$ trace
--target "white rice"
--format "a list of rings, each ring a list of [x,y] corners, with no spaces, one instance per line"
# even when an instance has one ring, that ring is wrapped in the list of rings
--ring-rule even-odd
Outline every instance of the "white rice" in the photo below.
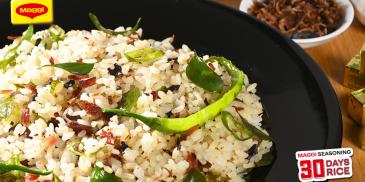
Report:
[[[75,62],[81,60],[86,63],[95,63],[95,67],[89,75],[97,78],[96,85],[82,90],[79,100],[87,101],[95,104],[102,108],[115,108],[123,93],[127,92],[132,86],[138,87],[143,93],[139,98],[134,111],[147,116],[155,116],[166,117],[168,112],[180,117],[184,117],[196,112],[206,106],[205,101],[214,102],[220,95],[207,92],[195,85],[187,78],[185,71],[187,64],[194,53],[184,44],[181,49],[176,49],[171,45],[172,37],[159,41],[150,39],[133,41],[128,37],[120,35],[116,36],[111,36],[97,30],[87,31],[73,30],[66,33],[67,37],[62,41],[53,44],[51,50],[46,50],[42,45],[36,46],[31,42],[23,41],[17,51],[19,55],[16,60],[16,65],[4,73],[0,72],[0,90],[11,90],[16,91],[13,97],[18,104],[28,106],[32,114],[40,116],[26,127],[19,123],[13,125],[4,121],[0,122],[0,162],[7,162],[14,154],[20,154],[21,161],[27,161],[28,165],[41,170],[52,170],[64,182],[76,181],[80,182],[89,181],[92,169],[96,165],[103,167],[105,171],[112,173],[126,181],[180,181],[186,176],[189,169],[188,154],[192,152],[203,166],[203,172],[211,172],[227,178],[231,181],[243,181],[239,174],[246,169],[254,167],[254,163],[260,160],[264,154],[270,151],[272,143],[268,141],[259,142],[252,139],[241,141],[236,140],[223,125],[219,117],[194,132],[177,146],[176,142],[181,135],[166,135],[152,129],[133,118],[114,116],[107,122],[101,120],[92,120],[87,113],[76,106],[66,106],[73,89],[67,89],[62,86],[69,81],[70,73],[61,69],[49,67],[39,68],[50,63],[51,57],[55,63]],[[245,79],[246,85],[237,97],[240,101],[235,101],[226,110],[237,114],[232,106],[242,107],[240,114],[252,124],[258,127],[261,126],[263,108],[260,102],[260,98],[256,95],[256,84],[250,84]],[[155,61],[144,63],[129,62],[124,56],[124,52],[149,47],[164,51],[165,55]],[[97,128],[96,136],[87,136],[85,131],[77,133],[67,126],[66,114],[73,116],[81,116],[76,122]],[[77,140],[82,141],[85,145],[78,148],[86,153],[92,153],[99,150],[96,155],[86,156],[80,156],[70,153],[66,148],[67,143]],[[129,147],[124,151],[118,150],[114,145],[108,144],[106,139],[100,136],[103,130],[112,133],[114,137],[126,143]],[[222,76],[227,89],[230,84],[230,78],[224,68],[217,63],[213,63],[216,73]],[[151,92],[157,90],[163,86],[168,87],[173,85],[180,85],[178,91],[157,91],[159,98],[154,100]],[[113,69],[115,63],[122,66],[122,75],[117,78],[109,74],[108,68]],[[36,85],[37,95],[33,101],[32,91],[26,88],[17,89],[17,85],[31,85]],[[51,80],[60,80],[63,84],[55,89],[55,94],[50,94],[50,84]],[[55,145],[48,148],[44,146],[48,138],[56,135],[58,139]],[[50,33],[46,30],[38,32],[33,36],[32,41],[40,37],[48,37]],[[19,38],[14,43],[0,50],[0,57],[4,57],[7,51],[16,45]],[[247,152],[254,144],[259,144],[257,153],[250,157]],[[52,175],[39,177],[37,181],[52,179]],[[59,123],[57,127],[48,121],[54,117]],[[5,94],[0,94],[0,97],[9,97]],[[108,98],[113,98],[113,102],[109,103]],[[137,34],[142,35],[141,28]],[[203,59],[209,59],[207,54]]]

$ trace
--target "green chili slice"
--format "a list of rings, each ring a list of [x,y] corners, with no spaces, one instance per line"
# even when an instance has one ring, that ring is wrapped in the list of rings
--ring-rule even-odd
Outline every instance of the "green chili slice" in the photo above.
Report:
[[[18,48],[24,40],[29,41],[30,41],[34,33],[34,27],[33,25],[29,25],[25,33],[17,45],[8,51],[5,55],[3,60],[0,60],[0,69],[2,69],[4,71],[7,66],[8,65],[14,61],[18,56],[18,54],[16,52]]]
[[[143,62],[152,61],[157,59],[163,56],[164,54],[164,52],[160,50],[157,50],[153,48],[147,48],[143,49],[139,49],[134,51],[127,52],[124,54],[129,61],[136,62]]]
[[[30,41],[34,33],[34,27],[33,25],[29,25],[25,33],[22,38],[17,45],[8,51],[8,54],[16,51],[21,44],[24,40],[29,41]]]
[[[5,70],[5,69],[7,66],[8,65],[14,61],[18,56],[18,54],[15,54],[11,56],[0,61],[0,69]]]
[[[93,63],[58,63],[60,64],[47,65],[40,67],[54,67],[63,69],[73,74],[81,75],[88,74],[93,69],[94,65]]]
[[[54,182],[62,182],[60,178],[54,173],[53,172],[53,177],[52,177]]]
[[[183,182],[206,182],[206,178],[205,177],[202,173],[198,171],[193,169],[194,170],[190,170],[188,174],[183,180]]]
[[[9,123],[13,122],[14,123],[18,123],[20,120],[21,115],[21,111],[22,107],[17,103],[14,101],[13,97],[11,97],[4,99],[0,99],[0,121],[2,120]]]
[[[133,117],[140,120],[150,127],[159,131],[163,133],[173,133],[182,132],[187,130],[197,125],[202,125],[206,122],[212,119],[216,116],[227,107],[228,107],[235,98],[242,88],[244,84],[244,80],[245,74],[237,68],[229,60],[220,57],[216,57],[216,61],[217,61],[226,68],[231,77],[231,86],[229,90],[220,98],[206,107],[199,111],[187,117],[183,118],[171,118],[149,117],[144,116],[122,109],[104,109],[103,111],[106,113],[114,113],[119,115]]]
[[[130,90],[122,95],[122,98],[120,102],[118,102],[118,107],[121,108],[126,109],[124,110],[130,111],[136,104],[138,100],[138,99],[141,95],[141,94],[140,90],[136,87],[131,87]]]
[[[47,39],[45,42],[45,47],[46,49],[50,49],[52,48],[52,44],[56,42],[63,41],[66,36],[65,32],[60,26],[56,25],[52,25],[48,30],[50,35],[50,39]]]
[[[12,164],[4,163],[0,163],[0,175],[4,174],[11,171],[20,171],[32,174],[43,175],[43,176],[46,175],[52,174],[52,171],[44,171],[32,169],[26,167],[19,164]]]
[[[136,23],[133,27],[132,29],[124,31],[114,31],[110,29],[106,28],[103,26],[101,24],[99,20],[95,14],[91,13],[89,13],[89,17],[91,21],[97,29],[106,33],[106,34],[115,35],[120,35],[127,36],[136,33],[140,25],[141,19],[141,18],[138,19]]]
[[[74,146],[77,145],[83,145],[85,144],[80,141],[74,140],[76,141],[72,141],[67,144],[66,149],[70,152],[75,155],[82,156],[93,156],[95,155],[100,151],[106,148],[106,146],[104,147],[99,148],[99,149],[94,152],[90,153],[85,153],[85,152],[83,153],[76,150],[75,150]]]
[[[222,92],[224,87],[224,83],[221,77],[218,75],[211,69],[207,65],[201,58],[195,55],[191,60],[188,65],[186,69],[186,74],[189,79],[190,80],[195,84],[200,87],[208,91],[213,92]]]
[[[122,179],[113,174],[109,173],[108,173],[101,168],[96,165],[95,166],[92,172],[90,182],[123,182]]]
[[[50,87],[50,93],[54,95],[57,87],[61,82],[59,80],[55,80],[51,82]]]
[[[271,142],[271,138],[263,132],[251,124],[246,120],[242,117],[240,115],[241,121],[237,121],[230,113],[226,111],[222,111],[221,113],[221,117],[223,125],[225,126],[228,131],[230,131],[233,136],[238,140],[243,141],[251,138],[254,137],[261,140],[270,140]]]
[[[52,25],[49,29],[50,37],[51,35],[51,40],[52,42],[56,42],[64,40],[64,39],[66,36],[65,32],[60,26],[56,25]]]

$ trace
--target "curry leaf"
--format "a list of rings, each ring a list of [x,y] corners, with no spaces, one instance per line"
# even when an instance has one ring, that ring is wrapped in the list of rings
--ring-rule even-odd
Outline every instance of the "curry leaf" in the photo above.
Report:
[[[188,65],[186,69],[186,74],[189,79],[195,84],[200,87],[208,91],[213,92],[222,92],[224,87],[224,83],[221,77],[214,72],[214,71],[209,68],[209,66],[201,60],[201,58],[195,55],[191,60]]]
[[[87,74],[93,69],[94,65],[93,63],[59,63],[60,64],[46,65],[42,67],[55,67],[63,69],[73,74],[75,74],[82,75]]]
[[[137,102],[138,99],[141,95],[140,90],[138,88],[134,87],[132,87],[128,92],[124,93],[121,100],[118,104],[118,106],[124,109],[129,111],[134,107]]]

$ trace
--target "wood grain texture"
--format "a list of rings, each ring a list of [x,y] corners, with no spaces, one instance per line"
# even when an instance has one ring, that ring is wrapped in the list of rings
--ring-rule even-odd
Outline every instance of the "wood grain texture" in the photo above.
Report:
[[[360,182],[365,181],[365,152],[358,147],[359,143],[358,138],[360,134],[360,129],[349,117],[346,110],[347,106],[347,102],[350,90],[342,85],[345,66],[352,57],[359,52],[360,49],[365,42],[365,27],[362,25],[355,19],[350,28],[344,33],[334,40],[315,48],[306,49],[306,51],[320,66],[326,74],[336,92],[341,107],[343,123],[343,132],[342,147],[349,147],[354,150],[354,154],[352,158],[353,162],[353,175],[351,179],[334,180],[340,182],[344,181],[351,182]],[[215,1],[236,9],[239,9],[240,0],[215,0]]]

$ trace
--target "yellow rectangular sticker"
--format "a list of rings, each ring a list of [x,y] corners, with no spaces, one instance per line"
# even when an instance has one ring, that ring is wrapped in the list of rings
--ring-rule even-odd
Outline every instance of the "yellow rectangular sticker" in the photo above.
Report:
[[[11,20],[13,24],[35,24],[48,23],[52,23],[53,21],[53,0],[12,0],[11,3]]]

